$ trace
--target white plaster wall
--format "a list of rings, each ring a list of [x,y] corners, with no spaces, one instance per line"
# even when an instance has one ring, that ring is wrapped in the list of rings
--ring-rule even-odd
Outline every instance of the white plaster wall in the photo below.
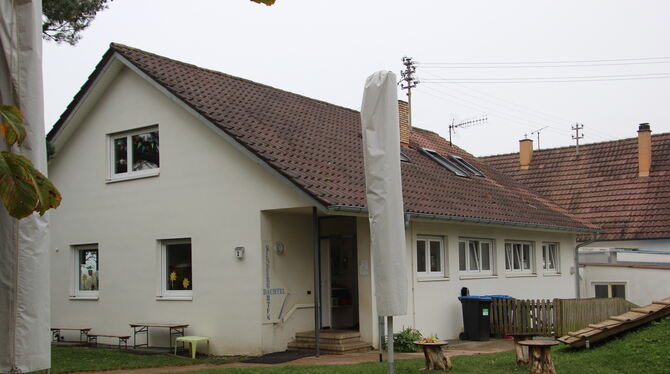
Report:
[[[461,287],[468,287],[471,295],[504,294],[523,299],[575,298],[576,292],[575,276],[569,273],[574,264],[575,235],[569,233],[499,227],[486,225],[412,221],[406,232],[407,243],[408,277],[410,288],[408,315],[396,318],[394,325],[396,332],[405,327],[413,326],[418,329],[425,335],[436,335],[441,338],[449,339],[456,338],[463,328],[461,305],[459,299]],[[458,271],[458,243],[460,237],[494,239],[494,275],[477,279],[468,279]],[[416,276],[416,238],[423,235],[439,236],[444,238],[446,258],[446,273],[444,278],[426,280]],[[504,261],[504,240],[521,240],[534,242],[534,273],[527,276],[515,276],[506,273]],[[560,274],[544,273],[542,269],[542,254],[541,250],[543,241],[558,242],[560,247]]]
[[[186,334],[212,337],[211,348],[213,354],[258,354],[262,345],[261,318],[259,307],[262,292],[261,237],[261,210],[309,206],[307,202],[285,184],[253,162],[142,79],[125,68],[119,75],[49,166],[49,174],[63,194],[63,204],[51,214],[51,263],[52,324],[62,326],[88,326],[101,333],[128,334],[130,322],[182,322],[191,324]],[[108,170],[107,134],[157,124],[160,132],[160,176],[114,183],[105,183]],[[193,301],[162,301],[157,298],[159,286],[158,240],[185,237],[192,239],[193,283]],[[70,300],[74,269],[71,245],[97,242],[99,248],[100,276],[99,300]],[[153,344],[167,345],[167,332],[159,331],[151,335]],[[246,247],[246,257],[240,261],[234,257],[233,247]]]
[[[642,306],[650,304],[653,300],[657,300],[670,297],[670,270],[666,269],[652,269],[623,267],[601,266],[587,266],[583,267],[583,274],[581,283],[583,297],[595,297],[595,289],[594,284],[599,283],[625,283],[626,299],[633,303]]]
[[[314,286],[312,226],[312,216],[308,214],[269,212],[264,212],[262,216],[262,235],[263,245],[269,246],[270,274],[270,288],[284,288],[288,294],[271,296],[270,320],[267,319],[265,300],[262,296],[263,344],[263,352],[273,352],[286,350],[288,342],[292,341],[296,332],[314,330]],[[275,249],[278,241],[284,244],[284,253],[278,254]]]

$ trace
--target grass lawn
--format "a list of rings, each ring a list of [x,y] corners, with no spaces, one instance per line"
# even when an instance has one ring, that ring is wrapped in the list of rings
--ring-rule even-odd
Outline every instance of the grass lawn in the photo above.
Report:
[[[169,366],[178,366],[200,364],[204,363],[219,364],[229,362],[232,360],[218,358],[192,359],[181,356],[177,356],[170,354],[138,354],[121,351],[114,349],[83,347],[74,347],[52,346],[52,373],[66,373],[76,371],[83,371],[139,368]]]
[[[625,334],[604,344],[597,344],[589,350],[573,350],[566,346],[558,346],[553,351],[554,363],[558,373],[583,373],[594,374],[617,373],[633,373],[658,374],[670,372],[670,317],[659,322],[655,322],[639,330]],[[201,374],[231,374],[235,373],[246,374],[256,373],[267,374],[289,373],[308,374],[338,374],[342,373],[379,374],[387,373],[385,363],[368,363],[364,364],[331,366],[289,366],[265,368],[230,369],[209,369],[190,372]],[[489,374],[508,373],[528,373],[528,367],[516,367],[514,351],[494,354],[452,357],[454,368],[450,373],[485,373]],[[422,359],[396,360],[396,373],[401,374],[406,373],[419,374],[424,364]]]

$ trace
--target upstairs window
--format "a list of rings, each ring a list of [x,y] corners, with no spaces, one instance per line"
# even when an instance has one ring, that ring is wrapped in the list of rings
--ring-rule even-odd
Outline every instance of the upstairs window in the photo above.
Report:
[[[532,243],[528,242],[505,242],[505,256],[506,270],[512,272],[531,272],[533,260],[532,259]]]
[[[111,152],[110,159],[111,163],[110,168],[110,175],[111,179],[118,179],[152,175],[158,174],[160,165],[159,154],[159,135],[158,126],[149,128],[120,134],[109,135]]]
[[[460,167],[465,170],[476,176],[481,177],[485,177],[483,173],[467,161],[461,157],[456,155],[449,155],[448,158]]]
[[[469,177],[469,175],[463,170],[437,152],[436,151],[424,148],[419,148],[420,151],[439,164],[449,170],[456,175],[462,177]]]

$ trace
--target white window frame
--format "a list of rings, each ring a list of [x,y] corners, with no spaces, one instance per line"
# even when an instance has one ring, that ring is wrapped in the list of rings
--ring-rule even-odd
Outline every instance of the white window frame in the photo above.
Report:
[[[108,135],[107,143],[108,155],[108,181],[117,181],[140,178],[155,176],[160,174],[160,149],[159,152],[159,166],[158,168],[135,171],[132,170],[132,166],[133,162],[132,157],[132,136],[154,131],[159,132],[159,138],[160,136],[159,125],[155,125],[149,126],[129,131],[111,134]],[[127,138],[127,158],[128,164],[126,173],[115,173],[115,150],[114,143],[116,139]]]
[[[594,281],[593,283],[592,281],[593,291],[593,295],[594,299],[596,296],[596,292],[595,287],[599,285],[602,286],[607,286],[608,294],[608,298],[613,298],[612,286],[616,285],[619,286],[623,286],[624,288],[624,299],[628,299],[629,295],[629,291],[627,286],[627,282],[619,281],[614,281],[610,282],[604,281]]]
[[[560,273],[560,246],[558,242],[542,242],[542,252],[543,270],[548,273]],[[547,260],[550,253],[550,248],[552,245],[555,249],[554,268],[548,267],[549,263]]]
[[[506,272],[511,273],[531,274],[534,273],[535,255],[534,242],[528,241],[509,240],[505,242],[505,246],[504,250],[505,256],[505,266]],[[514,245],[521,245],[520,269],[514,269],[513,266]],[[524,244],[529,246],[528,257],[529,255],[528,262],[529,268],[524,268],[524,260],[525,258],[523,248]],[[508,245],[511,246],[512,251],[508,253]]]
[[[159,298],[166,300],[191,300],[193,296],[193,285],[191,290],[167,290],[167,245],[174,244],[191,244],[191,277],[192,279],[194,271],[193,262],[193,256],[194,252],[191,238],[183,238],[181,239],[169,239],[159,240],[159,244],[160,288]]]
[[[99,298],[100,280],[99,273],[100,275],[100,253],[98,244],[86,244],[84,245],[76,245],[72,246],[72,262],[73,266],[72,277],[72,287],[71,298],[76,299],[83,299],[96,300]],[[80,290],[80,266],[79,262],[80,252],[86,250],[94,250],[98,252],[97,261],[97,273],[96,275],[98,283],[98,290]]]
[[[440,236],[432,236],[420,235],[416,237],[415,246],[416,244],[414,257],[417,262],[415,269],[418,277],[431,278],[435,278],[444,277],[446,273],[445,271],[446,265],[444,238]],[[439,262],[440,266],[440,271],[431,271],[430,250],[430,242],[438,242],[440,246],[440,258]],[[419,240],[425,242],[425,271],[418,271],[418,244]]]
[[[463,274],[480,275],[493,275],[495,267],[495,253],[494,240],[490,239],[476,238],[459,238],[459,248],[458,252],[459,272]],[[487,270],[482,269],[481,262],[481,258],[482,248],[481,243],[487,243],[489,247],[489,269]],[[470,242],[478,242],[477,251],[478,260],[479,264],[474,271],[472,268],[470,258]],[[465,270],[461,269],[460,265],[461,261],[461,254],[460,247],[461,243],[464,243],[465,249],[463,254],[465,262]]]

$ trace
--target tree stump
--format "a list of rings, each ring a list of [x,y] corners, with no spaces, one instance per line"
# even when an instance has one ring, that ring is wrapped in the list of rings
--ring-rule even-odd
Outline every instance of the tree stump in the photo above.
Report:
[[[452,368],[452,364],[449,358],[442,349],[442,346],[449,344],[445,341],[438,341],[434,343],[423,343],[416,341],[414,343],[421,346],[423,350],[425,359],[425,370],[436,370],[447,371]]]
[[[516,355],[516,361],[518,366],[528,365],[529,361],[529,350],[527,346],[523,346],[518,343],[524,340],[531,339],[538,334],[530,333],[520,333],[518,334],[510,334],[513,336]]]
[[[527,340],[519,342],[520,345],[529,347],[529,357],[530,361],[529,370],[530,374],[556,374],[555,367],[554,368],[551,352],[551,347],[558,344],[558,341],[548,340]]]

